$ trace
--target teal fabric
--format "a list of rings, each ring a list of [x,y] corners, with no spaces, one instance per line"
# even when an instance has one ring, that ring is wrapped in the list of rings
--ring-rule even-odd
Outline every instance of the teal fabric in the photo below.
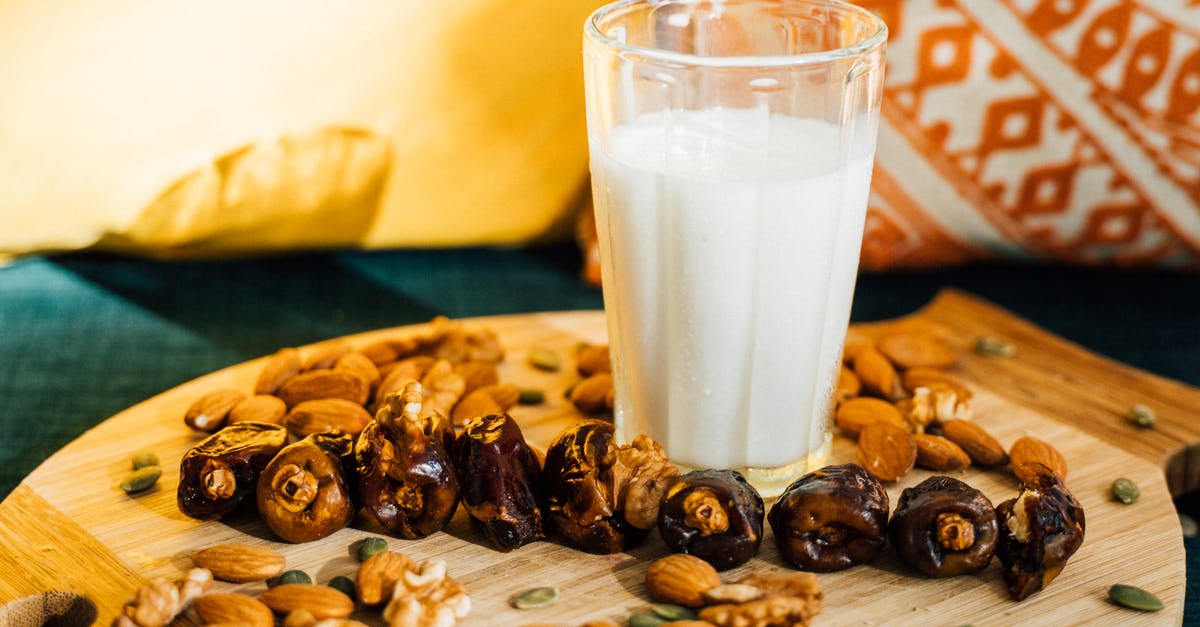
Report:
[[[5,495],[42,460],[96,423],[146,398],[211,371],[290,346],[372,329],[426,321],[437,314],[459,317],[552,310],[600,309],[601,294],[578,281],[579,257],[572,246],[533,249],[464,249],[365,253],[345,252],[217,262],[159,262],[90,254],[28,258],[0,269],[0,497]],[[1200,386],[1200,279],[1192,274],[1086,270],[1038,266],[986,266],[930,272],[863,276],[859,279],[853,316],[856,321],[884,319],[909,313],[924,304],[943,286],[958,287],[988,299],[1061,336],[1131,365]],[[1200,569],[1200,540],[1187,540],[1189,592],[1185,622],[1200,622],[1200,598],[1193,592]],[[1194,500],[1182,499],[1179,506],[1196,516]]]

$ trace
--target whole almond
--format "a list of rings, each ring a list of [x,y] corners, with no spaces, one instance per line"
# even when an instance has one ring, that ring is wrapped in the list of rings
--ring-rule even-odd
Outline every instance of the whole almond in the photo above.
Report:
[[[370,392],[369,384],[352,374],[330,370],[316,370],[302,373],[288,380],[278,391],[278,396],[283,399],[289,408],[308,400],[340,398],[362,405],[367,402]]]
[[[504,412],[516,405],[520,398],[520,390],[517,386],[510,384],[494,384],[479,388],[465,395],[454,407],[451,414],[453,423],[457,426],[461,426],[478,417]]]
[[[301,371],[302,365],[299,351],[294,348],[283,348],[268,357],[257,379],[254,389],[255,394],[275,394],[283,384]]]
[[[213,546],[202,550],[192,556],[193,563],[198,567],[210,570],[214,578],[224,581],[235,582],[245,582],[262,581],[278,575],[284,570],[286,563],[284,556],[269,548],[245,544],[234,543]]]
[[[599,373],[611,373],[611,365],[609,347],[607,344],[585,346],[579,353],[577,357],[577,371],[581,377],[586,378]]]
[[[835,391],[835,403],[839,404],[849,399],[857,397],[862,392],[862,383],[854,372],[850,369],[844,366],[840,366],[838,378]]]
[[[463,378],[465,384],[464,397],[477,389],[490,385],[499,384],[499,375],[495,363],[481,360],[473,360],[459,363],[453,365],[453,371]]]
[[[613,387],[613,381],[611,373],[597,373],[577,383],[571,392],[570,399],[574,406],[581,412],[587,414],[597,414],[605,412],[613,408],[610,400]]]
[[[975,422],[961,419],[947,420],[941,423],[942,435],[956,444],[968,455],[975,464],[986,467],[992,467],[1002,465],[1008,462],[1008,455],[998,441],[985,430]]]
[[[390,394],[402,391],[408,381],[420,381],[437,361],[431,356],[420,355],[402,359],[396,362],[391,363],[381,370],[382,379],[373,395],[374,402],[378,404]]]
[[[1037,484],[1037,471],[1023,466],[1028,463],[1039,463],[1050,469],[1061,481],[1065,481],[1067,474],[1067,465],[1064,458],[1058,450],[1045,441],[1029,436],[1025,436],[1014,442],[1009,451],[1009,461],[1014,473],[1023,483],[1032,484]]]
[[[376,554],[366,560],[360,565],[356,578],[356,589],[359,600],[366,605],[377,605],[391,599],[395,585],[402,578],[404,574],[415,566],[411,560],[402,554],[391,551],[385,551]]]
[[[300,438],[316,433],[338,431],[353,435],[360,433],[371,420],[371,416],[363,406],[341,398],[326,398],[300,402],[287,413],[284,423],[290,434]]]
[[[241,422],[259,422],[275,424],[280,424],[287,412],[287,407],[283,400],[273,395],[258,394],[244,399],[240,402],[230,411],[227,422],[231,424]]]
[[[907,426],[901,411],[893,404],[880,399],[868,397],[859,397],[847,400],[837,407],[834,419],[836,426],[846,435],[850,437],[858,437],[860,433],[866,426],[879,422],[885,422],[903,428]]]
[[[895,482],[909,472],[915,464],[917,453],[916,444],[912,436],[906,429],[887,422],[876,422],[863,428],[858,437],[858,458],[861,465],[882,482]]]
[[[362,379],[370,386],[375,386],[381,381],[381,375],[379,370],[371,360],[360,352],[352,351],[342,356],[335,364],[333,368],[336,371],[345,372],[357,376]]]
[[[895,365],[902,369],[918,367],[937,368],[948,368],[955,363],[956,357],[953,349],[934,336],[920,333],[899,332],[884,336],[877,341],[876,348]]]
[[[374,365],[379,366],[396,361],[401,358],[401,354],[389,340],[381,340],[370,343],[358,351],[371,360]]]
[[[343,340],[336,340],[331,342],[318,345],[310,349],[303,363],[302,371],[306,371],[326,369],[332,369],[340,358],[350,352],[352,349],[349,343]]]
[[[345,618],[354,611],[354,601],[339,590],[328,586],[313,584],[281,584],[262,593],[257,598],[275,613],[284,614],[298,610],[309,611],[316,619]]]
[[[210,433],[214,433],[223,427],[226,423],[230,412],[238,403],[247,398],[247,394],[239,390],[233,389],[219,389],[207,393],[195,400],[185,413],[184,421],[187,426],[195,430]]]
[[[646,573],[645,583],[648,595],[656,601],[675,604],[693,608],[702,607],[705,603],[704,593],[721,584],[720,576],[714,567],[698,557],[681,553],[667,556],[652,563]]]
[[[257,599],[246,595],[234,593],[209,593],[195,599],[194,604],[197,613],[204,624],[236,624],[254,627],[270,627],[274,625],[274,616],[270,608]]]
[[[904,371],[901,377],[902,386],[910,393],[915,392],[916,388],[924,387],[932,389],[939,386],[943,386],[954,391],[958,399],[963,401],[971,399],[973,395],[969,387],[959,379],[939,369],[920,367],[916,367]]]
[[[893,364],[881,353],[877,350],[872,348],[866,348],[856,352],[853,364],[853,370],[860,380],[865,390],[874,395],[889,399],[897,399],[900,391],[897,374]]]
[[[972,459],[957,444],[943,437],[924,433],[912,435],[917,446],[917,456],[916,465],[928,469],[938,471],[947,471],[964,469],[970,465]]]

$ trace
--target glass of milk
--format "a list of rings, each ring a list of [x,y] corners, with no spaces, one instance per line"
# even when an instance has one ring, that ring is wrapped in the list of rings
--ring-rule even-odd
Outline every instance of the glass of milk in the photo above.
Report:
[[[614,372],[617,433],[625,442],[644,432],[663,444],[670,458],[682,468],[729,468],[741,471],[766,497],[777,495],[793,478],[824,464],[829,448],[829,417],[855,282],[876,139],[887,28],[870,12],[835,0],[624,0],[597,10],[585,23],[584,50],[588,132],[607,321]]]

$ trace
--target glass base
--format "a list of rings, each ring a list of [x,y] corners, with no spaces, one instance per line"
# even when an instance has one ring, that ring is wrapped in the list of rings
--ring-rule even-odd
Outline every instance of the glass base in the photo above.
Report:
[[[821,446],[811,452],[802,459],[790,464],[774,467],[742,467],[732,468],[742,474],[766,501],[775,500],[794,481],[801,476],[826,465],[830,454],[831,446],[831,434],[826,432]],[[699,469],[683,464],[675,463],[682,474]]]

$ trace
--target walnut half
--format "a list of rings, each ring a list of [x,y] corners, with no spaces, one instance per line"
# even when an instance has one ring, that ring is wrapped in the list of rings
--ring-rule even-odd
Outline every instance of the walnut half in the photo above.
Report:
[[[470,600],[462,584],[447,576],[446,563],[440,560],[427,560],[406,569],[396,583],[391,600],[382,614],[390,627],[451,627],[456,624],[457,619],[466,617],[470,611]]]

